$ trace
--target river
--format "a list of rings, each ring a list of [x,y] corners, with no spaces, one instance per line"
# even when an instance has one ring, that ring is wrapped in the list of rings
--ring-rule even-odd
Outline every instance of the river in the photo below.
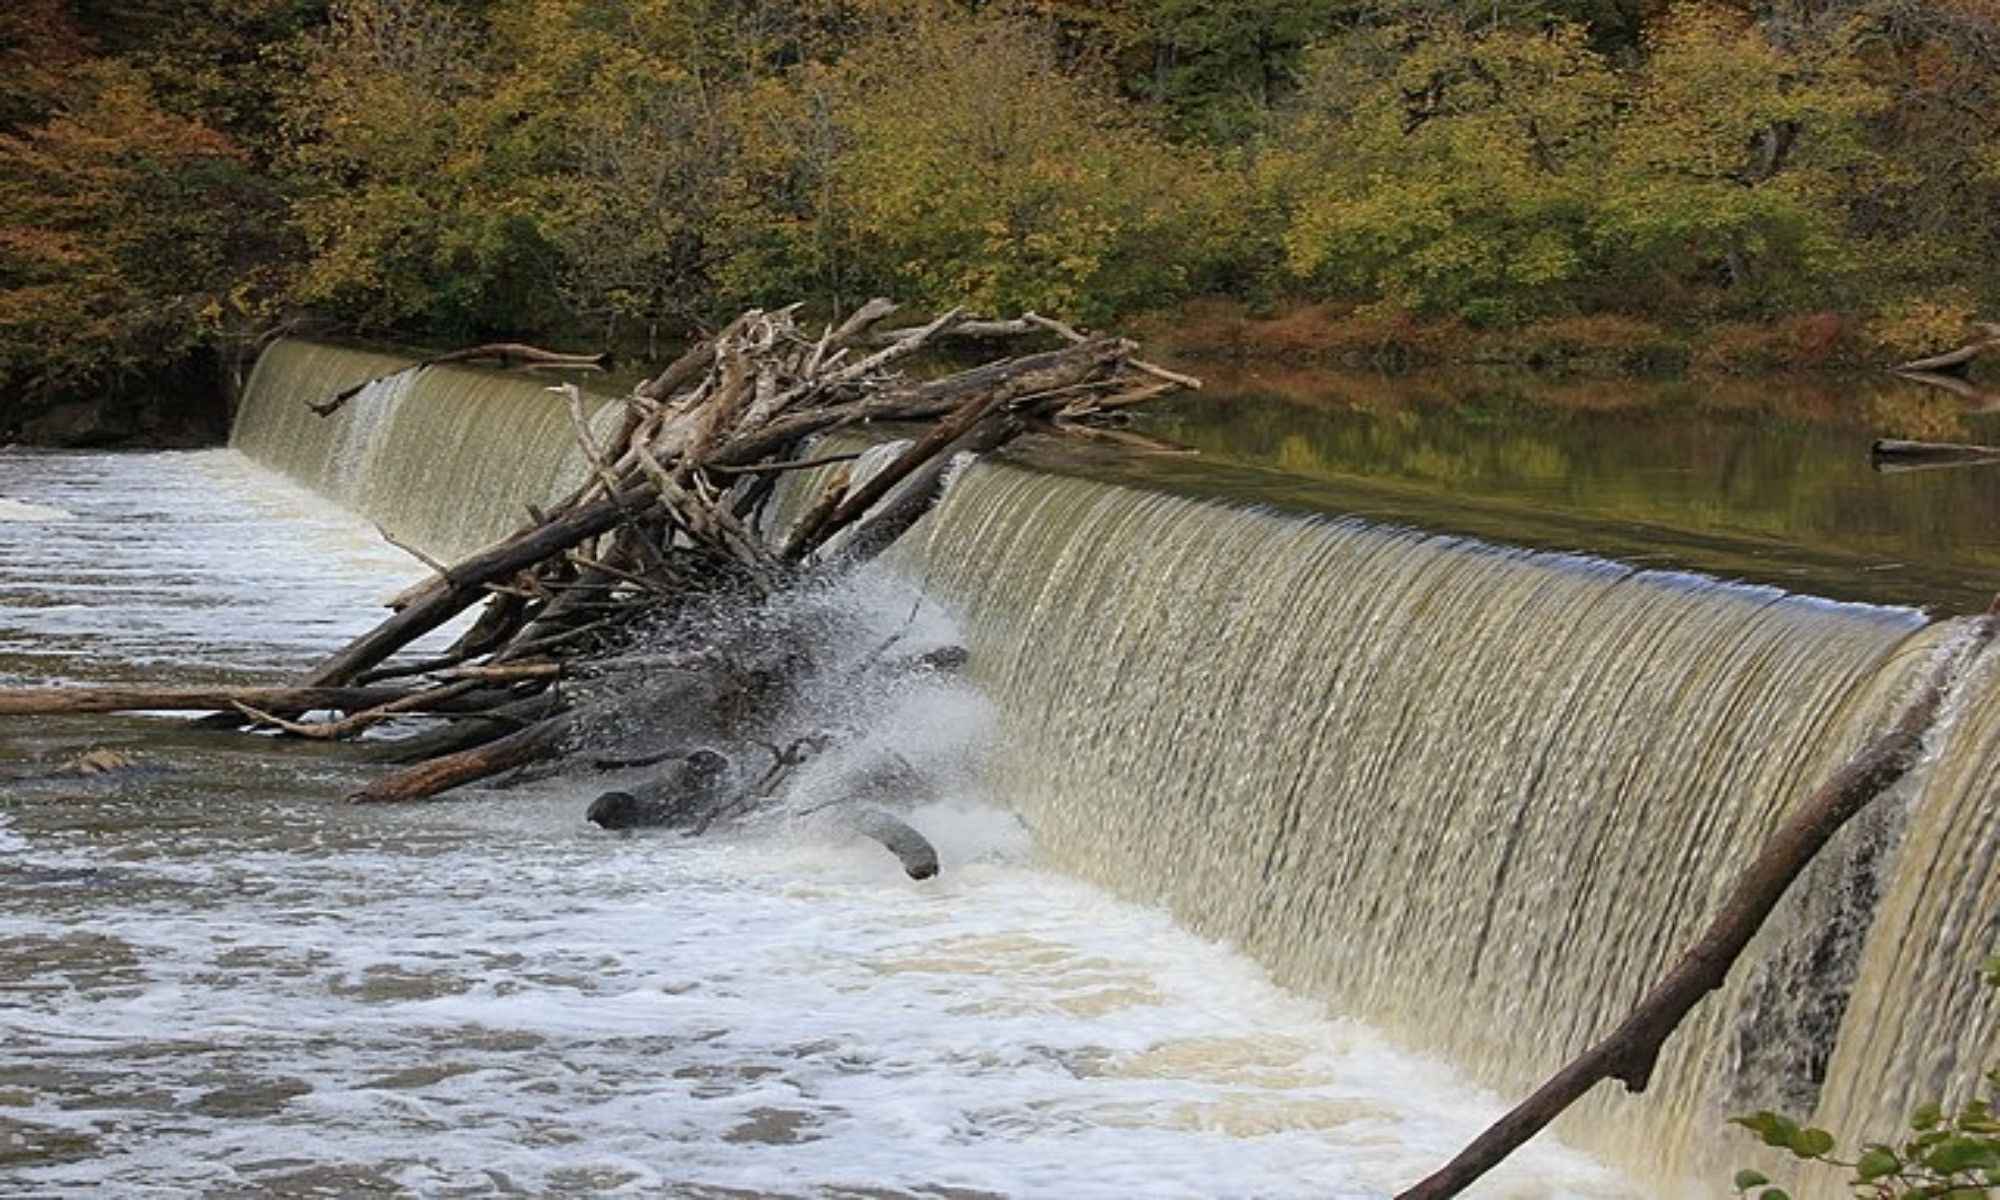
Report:
[[[938,844],[947,867],[938,880],[909,882],[878,847],[787,823],[705,840],[603,834],[581,820],[590,789],[547,784],[407,808],[354,808],[336,802],[366,771],[339,749],[195,732],[174,716],[0,720],[0,766],[47,765],[100,746],[137,756],[138,770],[14,785],[0,799],[0,1196],[568,1195],[955,1197],[1382,1196],[1438,1164],[1504,1106],[1458,1073],[1271,981],[1256,961],[1190,933],[1161,907],[1123,900],[1047,865],[1015,814],[1003,773],[971,771],[911,819]],[[375,603],[422,573],[369,526],[231,450],[153,454],[0,452],[0,683],[277,681],[367,625]],[[1477,1193],[1519,1199],[1664,1195],[1546,1138],[1520,1152]],[[912,717],[927,753],[975,761],[991,744],[993,716],[977,692],[924,695]],[[856,602],[901,606],[889,584]]]

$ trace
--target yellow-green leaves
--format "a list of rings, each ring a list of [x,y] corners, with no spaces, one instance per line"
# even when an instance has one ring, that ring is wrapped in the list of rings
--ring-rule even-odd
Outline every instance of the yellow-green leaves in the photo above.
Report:
[[[1365,296],[1413,311],[1456,314],[1478,323],[1504,322],[1562,307],[1562,289],[1591,268],[1589,215],[1605,144],[1617,111],[1622,85],[1574,26],[1529,32],[1500,28],[1474,29],[1440,17],[1421,24],[1355,32],[1318,53],[1307,95],[1317,101],[1262,169],[1265,183],[1295,197],[1292,218],[1283,238],[1287,266],[1295,276],[1327,290]]]

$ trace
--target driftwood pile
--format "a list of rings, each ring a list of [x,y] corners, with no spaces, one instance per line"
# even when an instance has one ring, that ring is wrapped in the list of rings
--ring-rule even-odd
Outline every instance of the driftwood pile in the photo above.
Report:
[[[980,322],[955,309],[918,327],[882,328],[897,306],[875,299],[841,323],[813,333],[799,327],[795,309],[747,312],[626,395],[608,438],[573,384],[557,387],[590,470],[587,482],[509,537],[455,564],[430,562],[435,574],[394,601],[395,613],[288,687],[173,689],[67,687],[0,691],[0,714],[217,709],[203,723],[325,740],[354,738],[394,718],[438,717],[443,727],[363,743],[394,768],[349,797],[356,802],[411,801],[552,759],[602,769],[659,768],[650,794],[608,792],[590,811],[606,827],[677,822],[697,830],[767,797],[785,773],[841,737],[835,729],[768,742],[804,680],[836,670],[845,686],[864,676],[949,670],[964,657],[951,646],[897,656],[893,638],[829,665],[812,648],[859,634],[815,596],[896,541],[940,499],[955,461],[1000,447],[1028,430],[1079,429],[1197,381],[1139,361],[1132,341],[1084,334],[1040,317]],[[908,375],[905,361],[953,339],[983,345],[1028,334],[1056,346],[928,379]],[[851,453],[813,457],[809,443],[821,433],[879,422],[908,423],[910,438],[867,473]],[[832,475],[789,523],[775,522],[771,502],[784,475],[833,465]],[[913,875],[936,870],[889,817],[869,812],[854,822],[900,855]],[[413,642],[482,603],[483,611],[445,652],[419,661],[391,659]],[[770,768],[717,770],[697,741],[767,748]],[[670,732],[644,736],[647,715],[675,714]],[[312,406],[331,413],[345,395]]]

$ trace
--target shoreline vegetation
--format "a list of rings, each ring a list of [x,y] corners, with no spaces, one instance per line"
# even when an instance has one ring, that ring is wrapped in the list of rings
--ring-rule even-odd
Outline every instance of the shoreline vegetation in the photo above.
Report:
[[[1224,6],[1181,0],[522,0],[21,0],[0,14],[0,442],[204,441],[227,429],[226,397],[272,334],[295,331],[448,346],[505,340],[654,361],[740,310],[804,297],[808,316],[882,293],[923,309],[1045,313],[1079,326],[1131,328],[1166,355],[1389,369],[1494,362],[1594,375],[1715,375],[1882,366],[1954,349],[2000,303],[2000,5],[1993,0],[1251,0]]]

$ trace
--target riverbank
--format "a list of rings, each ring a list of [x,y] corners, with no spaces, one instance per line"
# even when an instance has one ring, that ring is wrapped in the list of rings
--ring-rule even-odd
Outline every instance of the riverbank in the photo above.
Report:
[[[11,444],[56,449],[190,449],[219,445],[227,440],[231,415],[227,387],[211,356],[199,354],[184,362],[148,368],[123,381],[61,394],[33,396],[22,394],[0,396],[0,448]]]
[[[1830,370],[1872,370],[1959,343],[1958,321],[1924,314],[1914,321],[1887,322],[1832,310],[1796,313],[1764,321],[1721,321],[1677,327],[1610,310],[1540,320],[1508,328],[1480,328],[1454,318],[1424,318],[1351,304],[1290,301],[1262,308],[1232,298],[1208,297],[1132,321],[1134,332],[1160,353],[1188,361],[1227,360],[1250,364],[1360,368],[1395,371],[1437,366],[1506,366],[1604,378],[1695,378]]]

